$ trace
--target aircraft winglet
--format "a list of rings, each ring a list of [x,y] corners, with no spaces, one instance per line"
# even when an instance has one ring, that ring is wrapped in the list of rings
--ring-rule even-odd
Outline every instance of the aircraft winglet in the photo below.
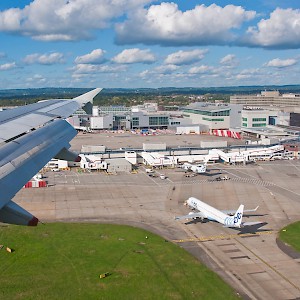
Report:
[[[83,106],[88,102],[92,102],[94,97],[103,89],[101,88],[97,88],[93,90],[79,96],[75,98],[72,99],[76,101],[82,106]]]

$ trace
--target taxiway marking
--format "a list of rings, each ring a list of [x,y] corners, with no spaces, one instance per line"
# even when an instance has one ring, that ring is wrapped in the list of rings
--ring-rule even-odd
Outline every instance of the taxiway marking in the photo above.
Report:
[[[176,243],[195,242],[212,241],[216,240],[231,239],[235,239],[239,237],[246,237],[257,236],[261,235],[277,233],[277,231],[262,231],[264,232],[250,233],[238,234],[220,235],[210,236],[195,238],[189,238],[185,239],[173,240],[172,241]]]

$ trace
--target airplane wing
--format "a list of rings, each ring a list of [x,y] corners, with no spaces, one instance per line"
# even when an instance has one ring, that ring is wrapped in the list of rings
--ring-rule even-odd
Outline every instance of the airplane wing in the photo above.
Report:
[[[234,215],[236,211],[237,210],[222,210],[223,213],[230,215]],[[257,208],[244,210],[244,214],[246,211],[246,213],[253,212],[258,211],[256,210],[260,207],[259,206],[255,207]]]
[[[203,213],[199,212],[195,213],[190,213],[186,215],[182,216],[177,216],[176,215],[175,220],[187,219],[194,218],[205,218],[205,215]]]
[[[84,107],[88,102],[92,102],[93,99],[102,89],[95,89],[71,100],[58,99],[48,100],[44,100],[37,103],[0,112],[0,222],[22,225],[27,225],[34,226],[38,224],[38,219],[11,200],[20,189],[53,157],[75,157],[67,150],[70,146],[69,142],[74,138],[77,132],[67,121],[63,120],[81,107]]]

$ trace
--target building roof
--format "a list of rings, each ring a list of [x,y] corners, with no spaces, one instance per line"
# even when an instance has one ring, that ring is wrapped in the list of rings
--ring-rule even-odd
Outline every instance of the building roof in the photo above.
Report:
[[[231,108],[227,105],[212,105],[207,103],[201,102],[194,102],[196,103],[192,103],[184,108],[184,109],[191,110],[189,109],[203,111],[213,112],[217,112],[226,110],[230,110]]]

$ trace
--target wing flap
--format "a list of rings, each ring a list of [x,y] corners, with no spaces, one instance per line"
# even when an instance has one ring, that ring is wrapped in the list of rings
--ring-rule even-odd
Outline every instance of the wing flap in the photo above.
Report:
[[[23,208],[18,205],[15,202],[11,201],[8,204],[3,207],[0,211],[0,222],[18,225],[22,225],[35,226],[38,224],[38,219],[35,217],[30,213]]]
[[[10,140],[33,129],[37,128],[52,120],[59,118],[66,118],[88,102],[92,102],[93,98],[102,90],[98,88],[70,100],[64,99],[55,99],[42,101],[37,103],[19,107],[14,109],[6,110],[0,112],[0,141]]]
[[[27,132],[28,132],[34,128],[36,128],[47,122],[52,120],[53,118],[47,116],[43,116],[36,114],[30,114],[25,117],[7,122],[0,125],[0,137],[3,141],[7,141]],[[30,119],[32,120],[30,124]]]
[[[39,110],[40,113],[46,113],[44,114],[51,115],[57,117],[61,117],[65,118],[69,116],[78,109],[80,108],[80,105],[76,102],[72,100],[60,100],[60,103],[57,103],[43,109]],[[48,101],[51,102],[51,100]]]

